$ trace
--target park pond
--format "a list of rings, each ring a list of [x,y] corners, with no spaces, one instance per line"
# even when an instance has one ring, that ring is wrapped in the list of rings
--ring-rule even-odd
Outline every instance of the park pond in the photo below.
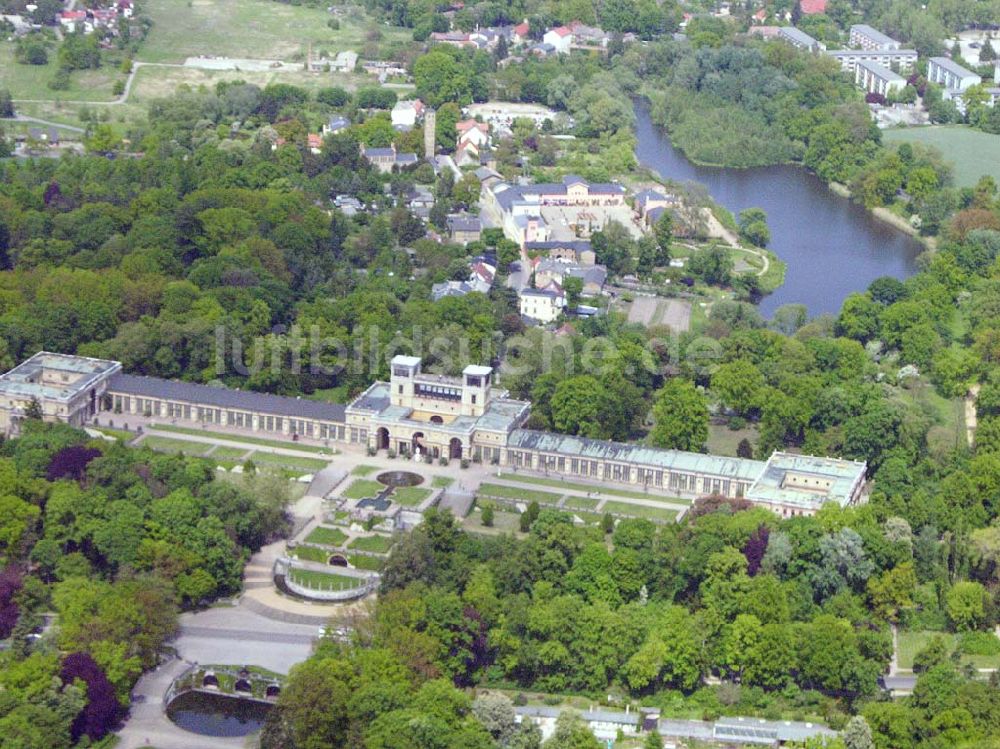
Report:
[[[767,318],[780,306],[793,303],[806,305],[811,316],[826,313],[837,314],[846,295],[866,289],[871,281],[881,276],[907,277],[916,272],[916,257],[925,249],[919,241],[871,215],[865,208],[831,191],[820,179],[800,166],[785,165],[748,169],[736,169],[696,166],[673,147],[665,130],[651,122],[648,101],[635,101],[637,146],[636,153],[639,163],[667,179],[679,182],[693,181],[705,185],[714,200],[735,214],[751,206],[766,210],[772,238],[769,248],[788,265],[784,284],[760,302],[760,310]]]
[[[206,736],[227,737],[245,736],[259,731],[263,725],[271,705],[261,701],[199,691],[189,691],[181,694],[171,701],[167,711],[169,717],[176,725],[190,732]]]

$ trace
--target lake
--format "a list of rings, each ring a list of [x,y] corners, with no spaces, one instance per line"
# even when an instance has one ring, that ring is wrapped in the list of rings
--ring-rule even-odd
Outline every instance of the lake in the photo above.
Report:
[[[908,277],[916,272],[916,258],[925,248],[920,242],[874,217],[862,207],[834,193],[817,177],[800,166],[785,165],[748,169],[734,169],[696,166],[672,145],[665,130],[651,122],[648,101],[635,102],[638,162],[667,179],[683,182],[693,181],[705,184],[713,199],[736,215],[747,207],[761,207],[767,214],[772,238],[769,247],[788,266],[784,285],[762,300],[759,310],[768,317],[783,304],[798,303],[806,305],[811,316],[826,313],[837,314],[846,295],[866,289],[871,281],[881,276]]]

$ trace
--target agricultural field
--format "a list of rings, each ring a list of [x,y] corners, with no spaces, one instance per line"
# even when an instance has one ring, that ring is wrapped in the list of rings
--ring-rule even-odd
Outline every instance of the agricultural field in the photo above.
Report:
[[[956,186],[961,187],[973,186],[984,175],[990,175],[1000,183],[1000,136],[983,132],[964,126],[933,126],[928,127],[894,129],[883,131],[883,139],[889,143],[909,142],[925,144],[940,149],[946,161],[954,163]]]

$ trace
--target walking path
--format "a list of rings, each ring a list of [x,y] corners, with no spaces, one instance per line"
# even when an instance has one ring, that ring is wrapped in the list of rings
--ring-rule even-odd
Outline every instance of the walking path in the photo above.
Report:
[[[10,122],[14,121],[29,122],[68,131],[76,132],[81,134],[85,133],[85,129],[75,126],[67,125],[47,120],[25,115],[15,113],[14,118],[0,118],[0,120]]]

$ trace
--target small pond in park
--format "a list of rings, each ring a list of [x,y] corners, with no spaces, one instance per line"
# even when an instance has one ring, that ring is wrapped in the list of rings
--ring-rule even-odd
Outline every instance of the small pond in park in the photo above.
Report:
[[[389,487],[409,487],[416,486],[424,482],[424,478],[420,475],[413,472],[399,470],[401,471],[390,471],[381,473],[376,477],[378,482]]]
[[[167,708],[167,715],[176,725],[190,732],[206,736],[229,737],[245,736],[257,732],[262,728],[267,715],[272,706],[263,702],[228,696],[223,694],[190,691],[181,694],[174,699]]]

